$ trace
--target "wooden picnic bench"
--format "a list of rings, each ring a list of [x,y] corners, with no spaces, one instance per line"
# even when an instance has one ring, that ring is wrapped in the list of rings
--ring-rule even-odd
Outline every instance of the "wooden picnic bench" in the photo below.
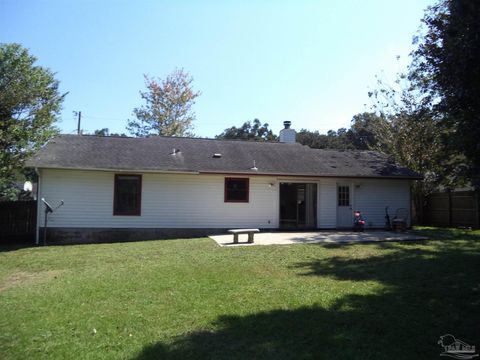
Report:
[[[258,229],[231,229],[233,230],[228,230],[228,232],[233,233],[234,239],[234,244],[236,244],[239,242],[238,239],[239,234],[248,234],[248,243],[254,243],[254,233],[257,233],[261,231]]]

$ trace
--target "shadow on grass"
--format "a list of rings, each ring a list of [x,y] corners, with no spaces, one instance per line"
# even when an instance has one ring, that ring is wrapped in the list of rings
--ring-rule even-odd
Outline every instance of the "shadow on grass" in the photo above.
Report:
[[[28,242],[29,243],[8,243],[0,244],[0,253],[3,252],[15,251],[18,250],[27,248],[38,247],[36,244]]]
[[[471,240],[476,240],[480,241],[480,230],[457,229],[455,228],[442,228],[424,227],[420,227],[412,231],[412,233],[417,235],[424,236],[428,237],[429,239],[440,240],[456,239]]]
[[[377,291],[361,295],[348,293],[348,282],[342,288],[348,294],[340,297],[331,307],[312,306],[288,310],[277,310],[242,316],[221,316],[212,325],[212,330],[196,331],[177,338],[171,343],[158,342],[145,347],[135,360],[160,359],[330,359],[418,359],[438,357],[442,349],[437,343],[440,336],[446,333],[450,333],[470,344],[480,345],[480,331],[478,324],[480,317],[480,248],[473,243],[461,245],[447,242],[428,247],[399,246],[394,244],[381,244],[383,248],[393,250],[381,255],[362,258],[342,257],[332,257],[299,263],[294,266],[299,276],[332,278],[339,282],[346,281],[360,282],[373,281],[380,284]]]

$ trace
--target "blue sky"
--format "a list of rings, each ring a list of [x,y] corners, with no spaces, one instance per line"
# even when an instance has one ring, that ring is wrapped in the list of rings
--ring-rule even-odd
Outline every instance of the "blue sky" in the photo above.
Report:
[[[291,120],[293,128],[325,131],[349,126],[352,116],[367,109],[371,103],[366,92],[375,86],[375,74],[393,82],[395,73],[407,64],[413,36],[419,27],[424,10],[433,0],[293,1],[97,1],[0,0],[0,42],[19,42],[38,58],[38,64],[51,68],[60,82],[62,92],[68,92],[59,125],[63,133],[73,133],[77,126],[73,111],[81,110],[83,115],[82,128],[87,131],[108,127],[111,132],[125,132],[126,120],[132,117],[132,109],[142,105],[138,90],[144,90],[143,73],[163,78],[176,68],[183,68],[194,77],[194,88],[202,92],[194,107],[197,116],[194,133],[204,137],[213,137],[228,127],[256,118],[268,123],[277,134],[284,120]]]

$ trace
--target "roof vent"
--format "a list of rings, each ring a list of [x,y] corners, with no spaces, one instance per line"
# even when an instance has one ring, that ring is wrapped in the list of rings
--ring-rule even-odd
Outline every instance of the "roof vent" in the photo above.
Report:
[[[214,153],[212,157],[215,158],[221,158],[222,156],[222,154],[220,153]]]
[[[258,171],[258,168],[256,166],[256,162],[257,161],[253,160],[253,167],[250,168],[250,170]]]
[[[175,155],[180,152],[180,149],[174,148],[173,147],[171,154],[170,152],[171,155]]]

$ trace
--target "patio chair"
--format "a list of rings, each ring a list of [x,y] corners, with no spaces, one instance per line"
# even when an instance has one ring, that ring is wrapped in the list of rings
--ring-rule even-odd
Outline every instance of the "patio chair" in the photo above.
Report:
[[[392,220],[392,229],[395,231],[400,231],[402,232],[406,230],[407,226],[408,210],[405,208],[397,208],[395,216]]]

